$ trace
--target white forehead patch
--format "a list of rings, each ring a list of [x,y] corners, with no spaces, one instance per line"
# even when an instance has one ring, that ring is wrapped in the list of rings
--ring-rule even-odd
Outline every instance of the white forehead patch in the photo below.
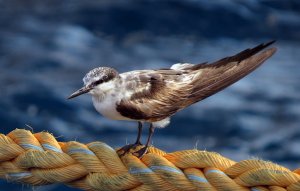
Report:
[[[86,75],[83,79],[84,85],[87,85],[91,83],[100,79],[100,77],[93,77]]]
[[[111,72],[111,68],[105,67],[97,67],[99,68],[95,68],[87,73],[83,79],[84,84],[86,85],[91,83],[92,82],[99,80],[100,78],[104,78],[104,79],[109,77],[109,73]]]
[[[102,68],[95,68],[93,69],[87,73],[83,79],[84,84],[86,85],[92,82],[93,81],[97,80],[98,78],[99,80],[99,74],[103,71]]]

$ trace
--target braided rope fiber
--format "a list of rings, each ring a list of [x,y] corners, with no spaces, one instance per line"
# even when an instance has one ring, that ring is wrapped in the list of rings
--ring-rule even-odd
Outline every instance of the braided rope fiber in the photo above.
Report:
[[[240,162],[235,162],[216,153],[196,150],[189,150],[167,153],[151,146],[149,153],[140,159],[129,153],[121,157],[116,152],[114,149],[102,142],[94,142],[87,144],[83,144],[74,141],[68,142],[58,142],[50,133],[42,132],[33,134],[26,130],[17,129],[6,135],[0,134],[0,178],[12,182],[17,182],[32,185],[42,185],[58,183],[63,183],[67,185],[89,191],[98,190],[104,191],[117,190],[132,190],[136,191],[149,190],[155,190],[216,191],[240,190],[263,191],[269,190],[276,191],[300,191],[300,169],[292,171],[286,168],[270,162],[256,159],[245,160]]]

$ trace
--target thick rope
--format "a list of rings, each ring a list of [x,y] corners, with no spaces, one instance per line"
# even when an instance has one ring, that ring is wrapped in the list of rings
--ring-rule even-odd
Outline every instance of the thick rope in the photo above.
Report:
[[[239,190],[264,191],[268,190],[277,191],[300,191],[300,169],[292,171],[288,169],[271,162],[255,159],[245,160],[237,163],[216,153],[196,150],[192,150],[180,151],[172,153],[166,153],[151,146],[149,153],[140,159],[130,154],[120,157],[113,148],[101,142],[93,142],[85,145],[74,141],[68,142],[59,142],[50,134],[46,132],[42,132],[33,134],[26,130],[17,129],[6,135],[0,134],[0,178],[10,181],[33,185],[41,185],[57,183],[62,183],[85,190],[102,190],[106,191],[115,190],[132,190],[136,191],[145,190],[202,190],[206,191],[215,190]]]

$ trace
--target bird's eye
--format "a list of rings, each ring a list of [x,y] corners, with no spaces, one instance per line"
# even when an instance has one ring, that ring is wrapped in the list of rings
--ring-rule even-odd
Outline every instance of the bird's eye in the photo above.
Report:
[[[103,79],[100,79],[92,83],[93,86],[95,86],[99,84],[103,83]]]

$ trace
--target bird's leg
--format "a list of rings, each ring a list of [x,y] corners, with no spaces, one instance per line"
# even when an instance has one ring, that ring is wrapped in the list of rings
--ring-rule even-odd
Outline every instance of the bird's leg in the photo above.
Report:
[[[126,145],[119,149],[118,151],[123,151],[123,154],[121,155],[124,155],[130,151],[132,149],[136,148],[137,146],[142,145],[140,141],[142,130],[143,125],[142,122],[138,122],[138,133],[137,138],[135,143],[133,144]]]
[[[137,157],[140,158],[145,154],[146,154],[147,151],[151,141],[152,136],[154,132],[155,128],[152,123],[150,123],[149,132],[148,138],[145,146],[139,150],[135,152],[134,152]]]
[[[142,122],[138,122],[138,135],[136,140],[135,145],[141,145],[140,139],[141,137],[142,129],[143,125]]]

